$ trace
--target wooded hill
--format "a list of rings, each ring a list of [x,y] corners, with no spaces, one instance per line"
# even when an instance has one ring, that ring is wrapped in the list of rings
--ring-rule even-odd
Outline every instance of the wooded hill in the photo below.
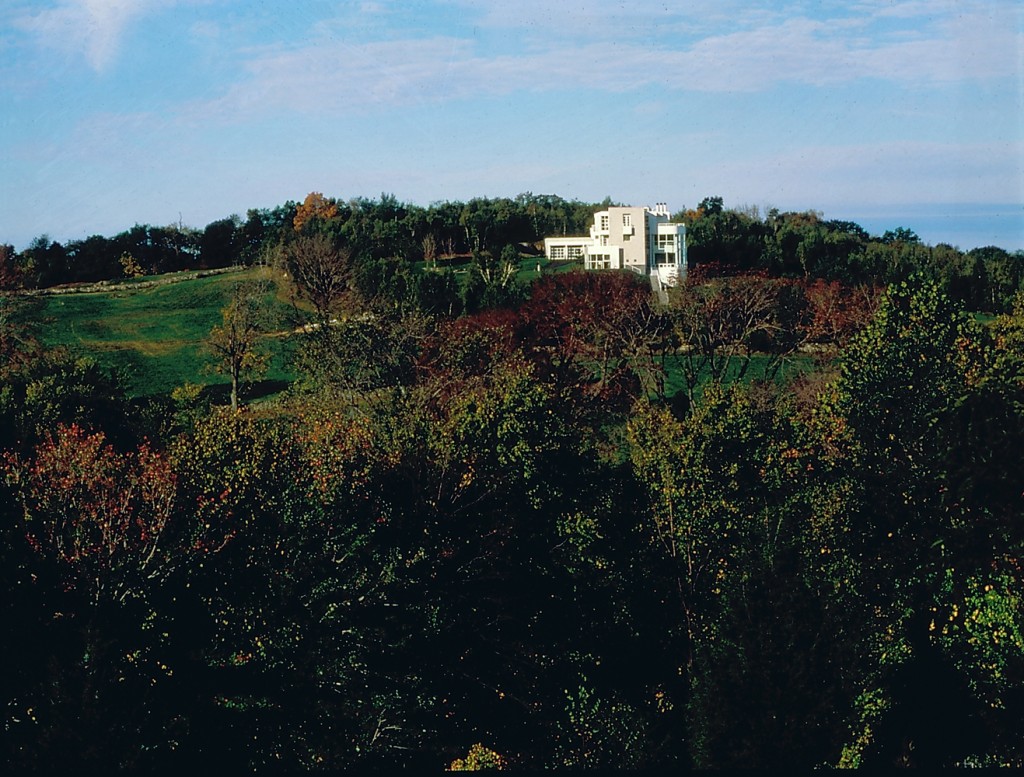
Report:
[[[743,215],[706,201],[690,218],[692,272],[662,307],[643,278],[619,272],[522,272],[523,240],[467,218],[451,251],[417,232],[407,256],[386,236],[408,216],[363,220],[352,205],[314,197],[283,212],[260,267],[140,292],[120,310],[180,325],[177,300],[202,302],[209,359],[245,386],[267,363],[269,341],[288,341],[289,389],[258,405],[186,383],[172,391],[128,396],[115,373],[44,342],[37,297],[0,296],[0,605],[3,609],[0,761],[15,768],[322,769],[326,768],[1024,766],[1024,504],[1024,296],[981,255],[922,245],[905,232],[879,241],[804,214]],[[813,260],[813,245],[832,245],[842,233],[859,245],[856,262]],[[21,286],[33,284],[31,248],[8,262]],[[710,229],[735,222],[760,239],[731,253],[739,229]],[[134,252],[116,272],[153,270]],[[984,285],[968,285],[967,262],[986,269]],[[459,275],[446,257],[465,251]]]
[[[412,264],[480,252],[498,257],[507,246],[536,246],[548,235],[587,234],[594,212],[615,202],[583,203],[549,195],[521,194],[514,198],[477,198],[464,202],[441,202],[425,207],[402,203],[389,194],[376,199],[356,198],[346,201],[311,192],[302,203],[288,202],[273,209],[249,209],[245,219],[235,216],[215,221],[198,231],[179,223],[164,227],[138,225],[111,238],[95,236],[62,244],[41,236],[22,252],[0,243],[0,289],[35,288],[189,269],[250,265],[267,259],[311,221],[370,268],[367,273],[402,274]],[[1008,313],[1014,293],[1021,287],[1023,255],[992,246],[963,251],[945,244],[925,246],[910,227],[895,227],[876,237],[854,222],[825,219],[819,211],[759,213],[757,208],[726,209],[721,197],[707,197],[694,209],[680,211],[672,217],[687,224],[690,265],[716,267],[715,274],[759,271],[777,277],[835,280],[849,284],[889,285],[921,272],[943,285],[952,298],[971,310]]]

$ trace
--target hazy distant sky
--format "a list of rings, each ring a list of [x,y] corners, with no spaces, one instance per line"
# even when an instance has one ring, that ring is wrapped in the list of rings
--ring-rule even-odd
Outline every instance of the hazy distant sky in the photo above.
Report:
[[[727,204],[823,210],[827,218],[874,218],[913,227],[913,213],[936,222],[934,232],[918,230],[929,242],[956,241],[940,214],[1002,212],[1003,247],[1024,248],[1024,2],[1020,0],[704,0],[379,0],[373,3],[307,0],[0,0],[0,240],[21,247],[41,232],[60,240],[120,232],[135,223],[196,225],[254,208],[274,206],[314,190],[342,198],[388,194],[417,203],[533,192],[594,201],[606,197],[635,205],[665,201],[675,210],[719,194]]]

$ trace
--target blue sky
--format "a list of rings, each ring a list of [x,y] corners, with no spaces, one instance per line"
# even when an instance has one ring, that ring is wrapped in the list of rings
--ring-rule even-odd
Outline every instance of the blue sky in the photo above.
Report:
[[[203,225],[230,214],[300,199],[311,190],[343,198],[389,194],[417,203],[531,192],[595,201],[608,197],[631,204],[667,203],[675,210],[719,194],[728,205],[822,210],[827,218],[856,219],[873,231],[906,225],[930,242],[1024,248],[1024,4],[1018,0],[718,0],[711,2],[668,0],[382,0],[367,2],[304,0],[2,0],[0,24],[0,240],[22,247],[40,233],[61,240],[118,232],[136,223]]]

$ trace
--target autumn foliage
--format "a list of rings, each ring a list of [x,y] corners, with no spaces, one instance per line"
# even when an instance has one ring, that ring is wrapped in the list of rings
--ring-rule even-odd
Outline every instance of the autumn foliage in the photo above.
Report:
[[[301,232],[306,225],[314,220],[318,220],[324,222],[328,221],[337,215],[339,211],[336,203],[326,198],[320,192],[311,192],[297,208],[292,222],[295,232]]]
[[[7,456],[3,467],[21,505],[27,540],[36,551],[58,564],[65,582],[95,603],[105,600],[118,601],[143,594],[152,580],[167,576],[172,569],[186,561],[189,555],[205,547],[202,535],[193,536],[168,529],[176,498],[176,479],[165,456],[144,445],[124,455],[115,451],[101,432],[89,433],[76,425],[60,426],[38,446],[32,457]]]
[[[226,391],[188,384],[170,396],[128,397],[97,363],[26,354],[0,365],[0,607],[3,611],[0,760],[21,768],[296,769],[663,768],[1024,765],[1024,581],[1020,446],[1024,436],[1024,297],[991,324],[980,323],[928,275],[888,286],[817,278],[811,270],[837,260],[835,236],[862,241],[852,226],[775,214],[761,227],[777,229],[776,273],[759,267],[716,228],[742,219],[711,198],[689,215],[709,261],[660,302],[646,279],[630,273],[540,270],[533,284],[459,297],[459,280],[480,286],[497,255],[514,270],[520,250],[489,251],[517,217],[511,204],[449,212],[467,242],[490,252],[460,277],[417,266],[394,239],[412,212],[395,201],[342,203],[307,198],[297,232],[289,209],[274,216],[286,236],[274,246],[317,248],[304,278],[294,254],[286,272],[317,313],[313,325],[269,328],[259,315],[268,287],[237,287],[207,343],[237,388],[267,331],[286,339],[302,379],[277,396],[228,409]],[[22,329],[0,329],[0,348],[13,355]],[[522,201],[539,226],[547,219],[535,198]],[[786,366],[811,373],[798,392]],[[20,323],[32,310],[24,307],[0,322]]]

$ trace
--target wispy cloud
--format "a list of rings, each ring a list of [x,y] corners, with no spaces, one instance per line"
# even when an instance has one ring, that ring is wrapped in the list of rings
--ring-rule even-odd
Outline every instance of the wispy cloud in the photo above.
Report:
[[[980,12],[964,13],[913,33],[867,34],[871,19],[815,20],[799,17],[778,24],[703,39],[680,57],[687,65],[701,70],[700,86],[709,91],[762,89],[779,82],[795,82],[815,86],[844,83],[863,78],[874,78],[910,86],[935,85],[1016,75],[1019,71],[1024,39],[1020,24],[1023,15],[1019,11],[994,14]]]
[[[94,71],[101,72],[107,69],[115,59],[123,36],[132,21],[166,0],[59,0],[55,6],[21,16],[16,22],[22,29],[34,34],[41,44],[74,55],[82,55]]]
[[[1021,12],[999,5],[999,12],[984,12],[975,6],[916,31],[882,34],[868,28],[876,14],[898,6],[875,3],[860,16],[818,20],[802,16],[700,38],[683,46],[634,41],[595,40],[593,36],[568,32],[554,37],[549,29],[512,53],[493,53],[470,37],[438,37],[360,42],[323,35],[302,46],[266,48],[253,54],[244,65],[245,75],[215,100],[189,106],[189,116],[244,120],[260,113],[285,109],[317,114],[426,104],[513,93],[588,89],[613,93],[653,84],[674,91],[753,92],[787,82],[821,87],[872,78],[914,87],[1017,75],[1020,71],[1024,39],[1020,26]],[[556,10],[561,4],[531,2],[523,12],[541,27],[547,13],[562,20],[580,17],[581,10]],[[482,18],[490,24],[511,24],[508,13],[493,6]],[[900,3],[905,15],[924,13],[921,3]],[[601,22],[618,19],[619,4],[611,4]]]
[[[740,28],[752,25],[769,23],[795,14],[782,3],[769,4],[765,7],[740,0],[719,0],[712,4],[669,3],[664,0],[631,0],[627,2],[556,2],[552,0],[519,0],[514,3],[497,3],[490,0],[445,0],[463,11],[480,28],[524,32],[539,38],[558,39],[564,46],[593,41],[643,39],[659,34],[673,34],[688,39],[724,25]]]
[[[1019,0],[721,0],[701,5],[663,0],[415,0],[364,0],[303,2],[224,0],[0,0],[0,90],[8,110],[0,119],[0,214],[10,232],[53,231],[53,217],[37,204],[59,196],[80,202],[83,229],[122,228],[121,220],[166,219],[193,206],[208,220],[240,208],[343,185],[348,192],[396,191],[423,200],[526,190],[643,201],[654,196],[691,204],[711,192],[733,200],[825,209],[884,198],[905,202],[1024,201],[1024,4]]]
[[[861,0],[852,4],[850,8],[859,13],[866,13],[879,18],[908,19],[933,16],[937,14],[944,14],[966,8],[973,10],[979,6],[977,0],[928,0]],[[999,3],[989,3],[989,7]],[[974,9],[967,8],[974,5]]]

